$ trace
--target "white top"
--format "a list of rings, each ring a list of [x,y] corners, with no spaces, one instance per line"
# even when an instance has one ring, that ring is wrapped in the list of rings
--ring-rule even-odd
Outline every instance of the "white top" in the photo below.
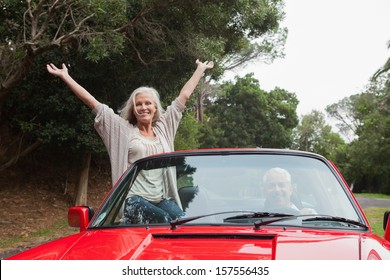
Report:
[[[149,201],[156,203],[160,202],[163,199],[164,195],[165,184],[163,178],[163,174],[162,169],[157,169],[155,170],[144,170],[140,172],[135,181],[128,195],[128,197],[135,195],[139,195]],[[162,153],[163,149],[158,137],[152,138],[145,137],[141,135],[139,130],[130,141],[129,146],[129,158],[136,160],[152,154]]]

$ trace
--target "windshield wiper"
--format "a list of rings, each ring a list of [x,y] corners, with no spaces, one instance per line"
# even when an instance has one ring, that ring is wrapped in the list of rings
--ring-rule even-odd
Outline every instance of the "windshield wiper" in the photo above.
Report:
[[[231,222],[234,220],[247,219],[260,218],[258,219],[265,218],[272,218],[269,220],[261,220],[254,222],[254,229],[258,229],[262,226],[279,221],[289,219],[294,219],[298,217],[298,216],[290,214],[281,213],[263,212],[255,212],[242,210],[238,211],[230,211],[220,212],[189,217],[185,218],[181,218],[174,220],[170,221],[170,225],[172,230],[176,229],[178,225],[180,225],[199,219],[206,217],[217,215],[235,213],[241,212],[242,213],[250,213],[226,218],[225,217],[224,222]]]
[[[242,210],[239,210],[235,211],[231,211],[219,212],[208,214],[201,215],[183,218],[181,218],[174,220],[170,221],[170,225],[172,230],[177,228],[178,225],[181,225],[189,222],[195,220],[200,219],[206,217],[218,215],[234,213],[252,213],[248,215],[252,215],[258,213],[262,213],[260,212],[255,212]],[[242,216],[246,216],[244,215],[239,215]],[[234,217],[238,217],[240,216],[236,216]]]
[[[331,221],[345,223],[349,226],[348,227],[352,225],[359,227],[361,227],[367,230],[368,228],[368,226],[360,222],[354,220],[341,217],[324,215],[325,216],[317,216],[309,218],[303,220],[303,222],[316,221]]]
[[[224,219],[224,222],[230,222],[242,219],[248,219],[259,218],[259,220],[255,221],[254,224],[254,229],[257,230],[262,226],[274,223],[279,221],[291,219],[295,219],[300,216],[289,214],[284,213],[262,212],[252,212],[254,213],[244,215],[240,215],[231,217]],[[271,219],[264,220],[262,219],[265,218],[269,218]]]
[[[248,211],[246,211],[251,213],[249,214],[239,215],[231,217],[225,218],[224,221],[238,220],[243,219],[262,218],[267,217],[271,218],[276,217],[290,217],[295,215],[283,213],[264,212],[252,212]]]
[[[260,220],[254,222],[254,229],[258,229],[262,226],[274,223],[280,221],[284,220],[295,219],[299,217],[310,216],[310,218],[306,218],[302,220],[302,222],[319,221],[331,221],[345,223],[349,226],[353,225],[354,226],[361,227],[365,229],[369,229],[366,225],[360,222],[354,220],[341,217],[330,216],[326,215],[314,216],[313,214],[305,215],[295,215],[280,213],[256,212],[244,215],[240,215],[224,219],[224,221],[233,221],[237,220],[244,219],[260,218]],[[270,219],[263,220],[263,218],[272,218]]]

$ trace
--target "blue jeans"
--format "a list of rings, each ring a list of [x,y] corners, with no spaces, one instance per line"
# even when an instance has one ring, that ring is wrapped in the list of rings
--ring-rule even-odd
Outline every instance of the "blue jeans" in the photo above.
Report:
[[[162,223],[168,223],[172,220],[174,220],[182,216],[184,216],[184,212],[180,208],[173,200],[164,199],[158,203],[154,203],[150,202],[142,197],[138,196],[133,196],[126,199],[125,204],[124,211],[124,215],[126,219],[126,223],[139,224]]]

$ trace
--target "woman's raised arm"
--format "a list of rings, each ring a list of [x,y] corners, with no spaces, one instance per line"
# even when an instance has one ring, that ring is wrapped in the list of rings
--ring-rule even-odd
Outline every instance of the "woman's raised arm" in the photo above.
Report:
[[[213,61],[210,61],[200,62],[198,58],[196,61],[197,67],[195,71],[191,77],[182,88],[178,97],[178,100],[184,105],[186,105],[186,103],[192,94],[200,80],[205,70],[213,68],[214,64]]]
[[[57,68],[54,64],[50,63],[51,64],[47,64],[47,69],[49,73],[62,79],[75,95],[79,97],[80,100],[93,110],[96,106],[100,104],[101,103],[84,88],[80,85],[69,75],[67,67],[63,64],[62,63],[62,68]]]

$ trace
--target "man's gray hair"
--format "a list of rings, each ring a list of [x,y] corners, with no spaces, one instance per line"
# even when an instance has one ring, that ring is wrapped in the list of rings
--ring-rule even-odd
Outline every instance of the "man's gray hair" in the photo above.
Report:
[[[288,182],[291,182],[291,176],[289,172],[285,169],[279,167],[275,167],[268,170],[267,170],[263,177],[263,182],[267,182],[268,175],[271,173],[277,173],[283,175],[287,178]]]

